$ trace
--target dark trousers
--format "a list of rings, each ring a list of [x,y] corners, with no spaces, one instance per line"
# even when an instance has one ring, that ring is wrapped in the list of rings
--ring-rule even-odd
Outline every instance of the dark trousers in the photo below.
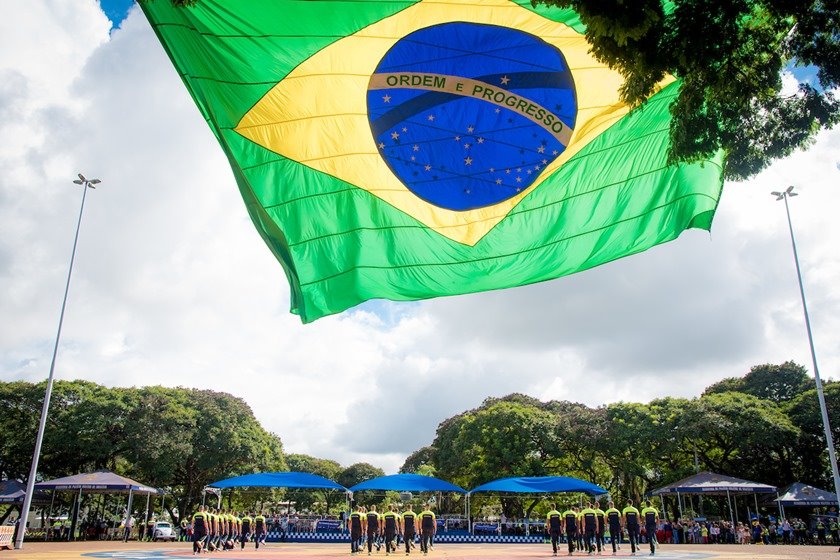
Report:
[[[413,542],[415,536],[415,532],[413,528],[409,529],[405,529],[404,534],[404,540],[406,552],[407,554],[410,553],[410,549]]]
[[[558,549],[558,544],[560,536],[560,529],[553,529],[549,531],[550,536],[552,548],[554,553],[557,553]]]
[[[595,529],[586,528],[585,530],[584,537],[585,545],[588,552],[593,552],[595,548],[594,546],[595,534]]]
[[[241,548],[244,549],[246,543],[250,538],[250,532],[243,532],[241,535],[240,540],[241,544]]]
[[[255,533],[255,548],[258,549],[262,541],[263,544],[264,542],[266,533],[264,532],[258,531],[256,532]]]
[[[639,528],[632,526],[628,526],[628,536],[631,547],[631,552],[634,553],[638,550],[639,535]]]
[[[396,545],[392,549],[392,544],[396,537],[396,532],[395,528],[386,528],[384,533],[385,535],[386,552],[390,552],[391,550],[396,551]]]
[[[432,530],[422,529],[421,532],[421,552],[427,553],[431,544],[434,533]]]
[[[378,537],[378,529],[368,529],[367,534],[367,547],[369,554],[372,550],[373,544],[377,541]]]
[[[359,544],[361,540],[362,536],[361,529],[355,529],[351,531],[351,553],[359,552]]]
[[[654,553],[656,548],[657,543],[656,530],[656,526],[646,526],[646,533],[651,553]]]
[[[204,542],[206,536],[203,531],[194,531],[193,538],[193,549],[194,553],[201,552],[202,547],[202,543]]]
[[[620,544],[622,534],[620,526],[610,526],[610,530],[612,549],[614,553],[617,551],[617,545]]]
[[[568,550],[570,554],[574,551],[575,543],[577,535],[577,530],[567,530],[567,536]]]
[[[600,553],[604,547],[604,527],[600,525],[596,534],[596,539],[597,549]]]

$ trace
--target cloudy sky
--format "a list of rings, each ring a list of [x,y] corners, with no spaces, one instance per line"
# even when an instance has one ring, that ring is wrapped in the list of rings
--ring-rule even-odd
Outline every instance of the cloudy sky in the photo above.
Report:
[[[88,195],[56,371],[57,379],[83,379],[118,386],[157,384],[219,389],[246,399],[263,425],[281,436],[287,450],[332,458],[344,464],[365,459],[394,473],[407,454],[432,440],[438,422],[491,397],[518,391],[545,399],[568,399],[596,405],[623,400],[644,401],[664,395],[695,396],[716,379],[744,374],[751,365],[791,359],[811,367],[783,204],[767,193],[794,184],[802,194],[791,203],[822,376],[840,378],[840,170],[840,130],[822,134],[811,149],[779,163],[749,182],[727,184],[711,233],[691,230],[670,244],[573,276],[524,288],[409,304],[373,303],[305,326],[289,312],[289,291],[282,271],[252,226],[224,157],[139,10],[133,7],[123,22],[111,22],[95,0],[15,0],[4,2],[0,28],[0,379],[38,381],[47,377],[81,195],[72,181],[78,171],[102,179],[102,186]]]

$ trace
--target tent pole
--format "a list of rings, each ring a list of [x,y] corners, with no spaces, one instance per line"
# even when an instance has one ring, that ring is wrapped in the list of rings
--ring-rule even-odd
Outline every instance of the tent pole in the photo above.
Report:
[[[150,493],[147,493],[147,500],[145,512],[144,527],[144,531],[146,530],[145,529],[148,525],[149,511],[150,497]]]
[[[759,509],[757,499],[757,493],[754,493],[755,507],[756,516],[757,518],[760,517],[759,513]]]
[[[660,500],[661,506],[665,520],[668,520],[668,517],[667,510],[664,503],[664,498],[662,494],[660,494]]]
[[[128,525],[132,516],[133,498],[133,489],[129,488],[128,500],[127,505],[125,521],[124,529],[124,533],[123,539],[126,543],[130,537],[130,532],[126,529],[128,529]]]
[[[783,511],[781,503],[780,498],[779,492],[777,490],[777,504],[779,509],[780,521],[783,517]]]
[[[682,519],[683,517],[682,508],[681,497],[679,492],[677,492],[678,510],[679,518]]]
[[[468,514],[467,518],[468,522],[468,531],[471,535],[472,533],[472,528],[471,511],[470,494],[468,493],[467,492],[466,497],[468,510]]]
[[[733,512],[732,505],[730,501],[730,493],[728,489],[727,489],[726,493],[727,497],[727,503],[729,511],[730,517],[730,521],[732,525],[732,529],[734,533],[735,527],[735,522],[733,516]]]
[[[45,542],[47,539],[47,537],[52,526],[52,522],[51,518],[54,501],[55,495],[55,490],[53,490],[50,504],[49,513],[47,520],[48,526],[47,530],[45,530]],[[22,526],[25,527],[26,520],[22,520]]]

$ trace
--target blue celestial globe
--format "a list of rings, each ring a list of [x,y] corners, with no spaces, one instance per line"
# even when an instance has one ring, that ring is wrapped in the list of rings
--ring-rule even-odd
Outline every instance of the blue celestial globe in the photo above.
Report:
[[[442,208],[459,211],[491,206],[522,193],[567,146],[577,116],[577,99],[572,75],[560,50],[541,39],[520,30],[485,24],[453,22],[420,29],[400,39],[383,57],[371,78],[367,95],[367,106],[372,135],[385,162],[412,193],[429,203]]]

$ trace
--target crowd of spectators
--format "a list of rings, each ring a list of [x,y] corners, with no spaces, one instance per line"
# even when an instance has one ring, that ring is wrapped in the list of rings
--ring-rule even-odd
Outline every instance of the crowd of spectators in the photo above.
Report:
[[[749,522],[738,522],[684,519],[673,522],[667,520],[660,523],[657,530],[657,540],[661,543],[686,544],[760,544],[771,545],[840,544],[840,537],[836,518],[817,518],[810,524],[799,518],[781,519],[767,518],[762,520],[754,519]]]

